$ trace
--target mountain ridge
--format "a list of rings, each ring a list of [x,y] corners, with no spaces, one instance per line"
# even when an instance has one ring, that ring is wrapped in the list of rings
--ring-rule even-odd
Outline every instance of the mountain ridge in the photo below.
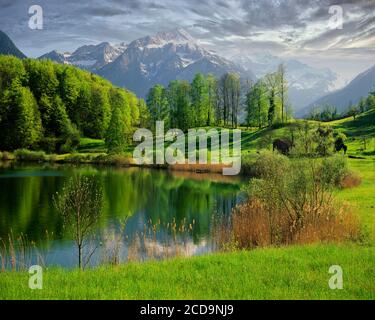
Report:
[[[315,101],[300,111],[297,115],[300,116],[306,116],[312,108],[317,107],[315,106],[331,105],[335,106],[340,113],[347,111],[346,109],[352,104],[357,104],[362,97],[367,97],[369,93],[375,91],[375,65],[370,68],[366,70],[358,75],[348,84],[343,88],[326,95]]]
[[[198,41],[189,34],[186,30],[179,28],[171,31],[164,31],[134,40],[127,44],[123,42],[113,45],[107,42],[103,42],[96,45],[85,45],[78,48],[72,53],[60,53],[54,50],[38,58],[41,59],[50,59],[56,62],[70,64],[96,73],[111,81],[118,86],[125,87],[142,97],[146,96],[150,88],[156,84],[168,85],[170,81],[175,79],[191,81],[198,72],[206,74],[211,73],[218,77],[227,72],[237,72],[244,81],[257,79],[251,70],[246,70],[237,64],[207,50],[199,45]]]
[[[8,55],[12,55],[22,59],[26,58],[26,55],[19,50],[18,48],[10,38],[7,34],[0,30],[0,54]]]
[[[335,80],[337,79],[337,75],[327,68],[315,68],[300,61],[295,59],[284,59],[273,55],[269,53],[265,53],[261,55],[251,55],[232,56],[233,60],[241,64],[246,68],[250,68],[258,78],[261,78],[268,73],[275,72],[280,64],[284,64],[286,71],[286,79],[289,85],[289,90],[288,94],[290,101],[295,109],[297,111],[304,108],[308,105],[324,95],[330,92]]]
[[[198,42],[185,31],[178,29],[173,32],[160,32],[153,36],[147,36],[133,41],[128,45],[123,53],[112,63],[105,66],[98,71],[98,74],[108,79],[117,85],[126,87],[143,97],[145,97],[149,89],[156,84],[168,85],[170,81],[175,79],[191,81],[197,72],[205,74],[211,73],[218,77],[227,72],[237,72],[245,81],[257,79],[253,73],[222,57],[212,53],[200,46]]]

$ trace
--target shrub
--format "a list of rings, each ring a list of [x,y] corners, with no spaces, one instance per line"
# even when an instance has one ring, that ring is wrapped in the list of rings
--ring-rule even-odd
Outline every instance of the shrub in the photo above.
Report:
[[[48,158],[44,151],[32,151],[24,149],[19,149],[14,152],[16,160],[19,161],[41,162],[47,161],[49,159]]]
[[[361,235],[360,225],[357,218],[350,212],[350,208],[341,205],[333,198],[333,192],[337,182],[342,175],[340,168],[343,163],[340,158],[331,158],[326,161],[313,160],[291,161],[286,157],[265,153],[256,161],[257,177],[252,179],[247,189],[248,195],[248,201],[235,208],[229,226],[226,222],[222,225],[219,224],[219,232],[214,233],[220,234],[219,247],[228,246],[228,242],[233,243],[240,249],[246,249],[259,246],[292,244],[297,243],[309,243],[323,241],[344,241],[348,239],[358,239]],[[332,168],[332,172],[326,172]]]
[[[92,159],[92,155],[86,154],[82,154],[75,153],[68,155],[64,160],[69,163],[81,163],[90,162]]]
[[[317,155],[322,156],[327,156],[331,154],[332,154],[333,150],[334,143],[333,132],[332,128],[328,127],[322,127],[320,126],[316,131],[314,137],[314,139],[317,145],[316,147],[316,151]]]
[[[257,154],[254,162],[250,165],[252,165],[251,171],[253,177],[266,177],[270,174],[274,175],[281,171],[280,174],[285,170],[287,170],[290,162],[286,156],[266,150],[265,150]]]
[[[334,155],[334,156],[323,159],[320,169],[321,170],[320,174],[322,178],[325,183],[330,185],[339,186],[341,181],[349,172],[348,164],[347,162],[347,158],[341,155]]]
[[[358,218],[351,213],[349,207],[343,206],[339,207],[334,203],[329,203],[325,202],[321,207],[319,212],[305,216],[303,226],[298,228],[294,220],[286,209],[274,212],[274,215],[270,215],[265,203],[257,199],[254,199],[236,207],[233,213],[230,227],[221,225],[220,239],[216,242],[219,248],[249,249],[274,245],[309,244],[319,242],[340,242],[360,239],[361,233],[360,224]]]
[[[0,159],[4,161],[12,160],[14,159],[14,155],[12,153],[5,151],[3,152],[1,152],[1,154]]]
[[[344,189],[349,188],[353,188],[358,186],[362,183],[362,179],[361,178],[357,173],[353,172],[347,172],[341,179],[339,183],[339,186]]]
[[[255,157],[250,155],[245,155],[247,156],[242,156],[241,161],[241,175],[252,177],[255,175],[254,170]]]

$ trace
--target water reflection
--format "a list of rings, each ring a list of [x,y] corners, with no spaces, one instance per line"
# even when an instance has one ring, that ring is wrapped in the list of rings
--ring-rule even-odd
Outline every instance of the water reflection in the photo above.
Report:
[[[89,166],[66,166],[51,165],[19,166],[9,163],[5,166],[0,166],[0,237],[5,239],[11,231],[15,235],[26,234],[30,240],[36,241],[39,250],[45,250],[47,264],[57,264],[65,266],[76,266],[76,260],[74,243],[63,229],[62,220],[53,207],[52,198],[55,193],[61,190],[66,179],[78,174],[94,176],[103,186],[105,205],[98,227],[96,238],[101,248],[91,261],[95,264],[103,260],[103,251],[108,256],[114,245],[123,257],[128,257],[135,248],[141,249],[143,259],[154,253],[154,257],[169,256],[174,252],[181,252],[185,250],[189,254],[199,254],[210,249],[210,229],[213,213],[229,215],[232,209],[240,200],[241,181],[235,179],[178,173],[174,174],[164,171],[133,168],[104,168]],[[126,220],[126,226],[120,223]],[[175,222],[175,231],[171,226]]]

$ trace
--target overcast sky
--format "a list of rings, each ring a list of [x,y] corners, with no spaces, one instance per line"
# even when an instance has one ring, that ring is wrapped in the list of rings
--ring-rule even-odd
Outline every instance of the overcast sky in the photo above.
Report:
[[[213,0],[94,0],[90,1],[68,0],[0,0],[0,29],[7,33],[21,50],[28,56],[36,57],[55,49],[59,51],[71,51],[84,44],[94,44],[104,41],[113,43],[126,42],[161,31],[183,27],[193,35],[205,47],[227,57],[238,54],[250,54],[266,52],[279,56],[295,58],[317,67],[328,67],[340,75],[341,79],[349,80],[375,63],[375,0]],[[43,30],[31,30],[28,26],[30,5],[40,5],[44,12]],[[330,6],[339,4],[343,11],[343,29],[332,28]]]

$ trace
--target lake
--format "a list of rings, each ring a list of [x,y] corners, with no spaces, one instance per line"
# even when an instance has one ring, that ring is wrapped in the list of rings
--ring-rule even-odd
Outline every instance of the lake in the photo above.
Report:
[[[77,252],[71,233],[63,227],[62,219],[53,207],[52,196],[61,190],[65,182],[75,175],[93,176],[102,185],[104,196],[104,207],[94,235],[86,245],[86,254],[93,252],[89,265],[97,265],[102,263],[146,260],[152,258],[160,259],[175,256],[187,256],[203,254],[214,250],[211,233],[214,217],[230,216],[233,207],[242,200],[241,187],[243,183],[239,178],[181,172],[172,173],[167,171],[147,169],[62,165],[21,165],[14,163],[2,163],[0,167],[0,237],[2,242],[8,242],[9,234],[13,238],[12,242],[17,243],[17,238],[22,235],[23,243],[28,242],[27,246],[15,248],[19,255],[18,260],[25,260],[23,264],[40,263],[74,268],[77,264]]]

